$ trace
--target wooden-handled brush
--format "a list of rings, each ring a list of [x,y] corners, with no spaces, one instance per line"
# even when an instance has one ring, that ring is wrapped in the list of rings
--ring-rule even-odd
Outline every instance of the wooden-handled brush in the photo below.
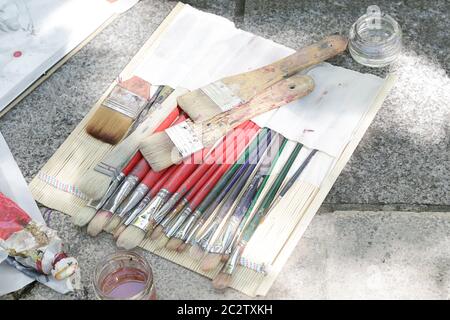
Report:
[[[220,114],[207,121],[195,124],[189,121],[184,122],[165,130],[164,132],[156,133],[142,140],[140,146],[141,152],[155,171],[162,170],[205,147],[210,147],[217,141],[231,130],[244,122],[256,116],[287,104],[300,98],[310,93],[314,88],[314,82],[312,78],[306,75],[294,75],[292,77],[282,80],[268,88],[250,100],[247,104]]]
[[[87,124],[86,128],[86,132],[93,137],[106,143],[114,145],[118,143],[125,135],[130,127],[149,101],[150,95],[150,83],[136,76],[127,80],[118,82],[109,95],[102,103]]]
[[[201,122],[209,119],[220,113],[231,109],[248,101],[256,94],[260,93],[273,84],[315,64],[317,64],[343,52],[346,48],[347,44],[347,38],[337,35],[327,37],[322,40],[311,45],[300,49],[293,54],[276,62],[249,72],[227,77],[196,90],[183,95],[178,98],[178,104],[189,116],[195,122]]]

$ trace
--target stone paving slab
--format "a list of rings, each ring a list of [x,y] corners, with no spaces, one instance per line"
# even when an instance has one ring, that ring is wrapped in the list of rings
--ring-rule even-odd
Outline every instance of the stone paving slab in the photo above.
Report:
[[[341,211],[332,213],[323,213],[316,215],[273,286],[265,298],[272,299],[450,299],[450,213],[382,212]],[[82,280],[83,290],[76,294],[62,295],[54,292],[39,283],[20,299],[95,299],[93,288],[90,281],[96,264],[102,256],[116,251],[111,235],[102,234],[94,239],[72,225],[68,216],[55,212],[46,218],[49,225],[56,229],[69,246],[70,252],[78,258],[82,269]],[[141,251],[152,264],[155,276],[158,298],[163,299],[248,299],[248,297],[230,288],[224,294],[214,291],[208,279],[147,252]]]

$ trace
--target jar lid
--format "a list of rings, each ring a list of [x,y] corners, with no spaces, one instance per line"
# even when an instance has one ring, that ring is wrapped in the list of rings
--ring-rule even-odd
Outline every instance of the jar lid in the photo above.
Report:
[[[376,5],[372,5],[367,8],[367,12],[356,21],[352,26],[349,33],[349,50],[352,56],[358,63],[372,67],[382,67],[390,64],[395,61],[401,51],[402,44],[401,43],[402,34],[401,29],[397,22],[390,16],[381,12],[380,8]]]

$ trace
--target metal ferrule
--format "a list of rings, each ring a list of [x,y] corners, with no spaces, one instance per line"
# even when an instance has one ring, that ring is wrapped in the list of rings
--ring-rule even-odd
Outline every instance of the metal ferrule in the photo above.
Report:
[[[112,177],[118,177],[116,176],[122,175],[122,179],[125,175],[121,172],[115,167],[114,167],[102,162],[100,162],[94,167],[94,171],[96,171],[105,175]]]
[[[201,211],[196,210],[193,215],[189,217],[189,220],[185,223],[190,225],[190,228],[184,240],[187,243],[189,243],[193,245],[195,244],[195,237],[198,231],[201,227],[203,225],[204,221],[203,219],[198,220],[199,216],[201,215]]]
[[[165,229],[166,228],[175,220],[185,207],[188,203],[188,200],[185,198],[183,198],[171,212],[167,215],[164,218],[159,224],[159,225]]]
[[[151,197],[150,194],[147,194],[131,212],[129,212],[129,214],[125,221],[124,220],[124,225],[128,226],[144,209],[150,202],[151,201]]]
[[[219,222],[217,221],[213,221],[211,225],[200,235],[196,242],[198,245],[202,247],[205,251],[208,249],[213,236],[215,233],[219,225]]]
[[[94,199],[89,201],[87,205],[98,210],[102,208],[105,203],[116,190],[120,183],[123,179],[125,177],[123,174],[119,174],[121,175],[116,176],[114,180],[111,182],[102,198],[95,200]]]
[[[131,192],[134,188],[138,182],[138,178],[135,176],[127,176],[116,191],[114,193],[107,201],[103,206],[102,209],[114,213],[123,201]]]
[[[225,251],[230,245],[233,240],[236,229],[239,223],[239,219],[235,218],[233,215],[227,225],[225,230],[219,239],[215,242],[216,243],[209,248],[208,247],[208,251],[212,253],[224,253]]]
[[[181,239],[182,238],[174,235],[177,234],[178,236],[178,230],[183,223],[186,219],[191,213],[192,211],[190,207],[186,207],[181,213],[174,221],[174,222],[169,225],[165,230],[167,232],[165,232],[168,237],[170,237],[174,236]]]
[[[122,217],[126,215],[126,213],[133,209],[145,196],[148,192],[149,190],[148,186],[142,183],[140,183],[126,199],[121,203],[119,207],[116,211],[116,214],[120,217]]]
[[[150,220],[153,216],[161,207],[167,198],[168,194],[168,190],[161,190],[158,194],[144,209],[134,220],[131,224],[132,225],[139,228],[144,231],[147,232],[149,228],[150,224]]]
[[[156,223],[159,224],[170,211],[176,204],[178,201],[180,197],[180,194],[178,193],[174,193],[170,198],[158,211],[153,217],[153,221],[154,219]]]
[[[135,120],[140,113],[147,104],[148,101],[144,98],[141,97],[126,89],[116,85],[109,95],[102,103],[102,105],[116,111],[121,113]]]
[[[233,251],[230,256],[228,260],[222,269],[221,272],[232,275],[234,271],[239,263],[242,251],[243,251],[245,245],[239,244]]]

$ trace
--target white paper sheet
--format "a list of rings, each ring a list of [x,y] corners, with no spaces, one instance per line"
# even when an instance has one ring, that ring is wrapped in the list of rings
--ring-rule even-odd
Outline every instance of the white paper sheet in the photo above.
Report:
[[[161,85],[180,86],[193,90],[224,77],[248,71],[271,63],[293,53],[295,50],[236,28],[232,22],[218,16],[197,10],[186,5],[164,33],[153,53],[147,57],[136,70],[136,74],[153,84]],[[305,72],[312,76],[316,85],[315,90],[310,95],[272,112],[264,114],[253,119],[259,126],[266,126],[280,133],[290,139],[301,143],[311,149],[316,149],[320,151],[306,168],[301,178],[318,186],[334,161],[351,139],[355,128],[372,103],[384,80],[372,75],[359,73],[324,63]]]
[[[3,137],[0,132],[0,192],[1,192],[14,201],[29,214],[32,219],[44,223],[44,220],[31,194],[28,189],[27,184],[10,151]],[[33,280],[22,273],[4,263],[1,263],[7,256],[0,257],[0,296],[18,290],[33,281]]]
[[[0,112],[22,92],[57,62],[78,45],[117,12],[122,12],[134,5],[139,0],[119,0],[112,3],[106,0],[0,0],[0,24],[6,31],[0,30]],[[18,22],[21,26],[16,32],[12,28],[8,29],[7,24],[13,24]],[[30,22],[33,28],[26,28]]]

